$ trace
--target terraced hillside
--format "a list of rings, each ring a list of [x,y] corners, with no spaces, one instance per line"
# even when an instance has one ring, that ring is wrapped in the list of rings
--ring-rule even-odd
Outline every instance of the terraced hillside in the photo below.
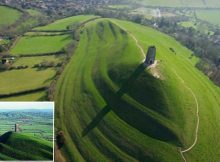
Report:
[[[63,20],[58,20],[53,23],[48,25],[24,34],[24,35],[16,40],[14,44],[11,48],[9,52],[9,58],[13,58],[11,68],[10,70],[0,71],[0,101],[28,101],[43,100],[47,100],[48,92],[48,88],[56,76],[63,63],[68,59],[69,51],[73,49],[76,43],[74,39],[76,27],[80,27],[80,24],[91,19],[96,18],[96,16],[85,16],[81,15],[74,17],[70,17]],[[67,29],[68,26],[74,26],[72,27]],[[47,31],[44,30],[46,27]]]
[[[48,141],[28,136],[28,135],[17,133],[8,132],[1,136],[0,137],[0,160],[53,160],[53,146],[52,142],[48,142]]]
[[[79,44],[73,56],[61,76],[57,85],[55,101],[56,101],[56,128],[64,135],[65,141],[64,145],[60,146],[64,157],[69,161],[158,161],[217,161],[220,159],[220,144],[218,140],[220,136],[220,127],[219,122],[220,108],[220,89],[217,87],[195,68],[197,58],[190,58],[192,52],[181,45],[172,38],[153,29],[129,22],[110,19],[101,19],[87,23],[81,32]],[[155,45],[157,49],[157,61],[152,67],[147,68],[143,65],[144,53],[150,45]]]

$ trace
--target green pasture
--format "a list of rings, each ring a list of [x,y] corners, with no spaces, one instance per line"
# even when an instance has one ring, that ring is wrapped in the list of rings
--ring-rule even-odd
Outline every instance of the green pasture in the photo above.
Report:
[[[127,0],[127,3],[132,4],[141,4],[145,6],[155,6],[160,7],[158,6],[165,7],[197,7],[203,8],[207,7],[218,8],[220,6],[220,2],[217,0],[205,0],[207,1],[201,0],[183,0],[185,1],[181,0]]]
[[[12,25],[14,23],[19,19],[22,14],[21,12],[15,9],[10,8],[5,6],[0,6],[0,27]]]
[[[73,27],[71,26],[77,25],[83,22],[93,18],[95,18],[98,16],[88,15],[80,15],[78,16],[68,17],[64,19],[58,20],[46,26],[38,27],[34,29],[36,30],[40,30],[38,31],[43,30],[67,30],[69,26],[70,27]]]
[[[47,56],[31,57],[23,57],[15,59],[15,63],[14,61],[13,66],[29,66],[27,67],[32,68],[34,65],[39,64],[45,62],[51,62],[55,64],[60,63],[64,60],[65,56],[61,55],[50,55],[52,56]]]
[[[50,82],[52,81],[55,74],[55,70],[50,68],[51,69],[44,69],[40,70],[29,68],[28,69],[20,70],[14,70],[2,72],[0,74],[0,94],[9,94],[23,91],[36,89],[41,87],[48,86],[49,86]]]
[[[47,99],[47,93],[44,91],[39,91],[41,92],[37,92],[28,94],[22,95],[11,97],[4,98],[0,98],[0,101],[46,101]]]
[[[210,10],[212,9],[208,10],[208,9],[206,10],[197,10],[196,12],[197,18],[198,18],[200,19],[216,25],[220,25],[220,20],[219,16],[220,14],[220,10]]]
[[[71,36],[69,35],[64,35],[60,36],[41,36],[37,37],[33,36],[34,37],[28,36],[21,37],[15,45],[10,51],[11,54],[16,55],[39,54],[56,52],[60,51],[64,48],[69,44],[71,40]]]

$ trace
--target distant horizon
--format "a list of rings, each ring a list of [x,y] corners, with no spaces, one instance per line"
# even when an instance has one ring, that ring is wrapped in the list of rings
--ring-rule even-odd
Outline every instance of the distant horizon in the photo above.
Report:
[[[44,110],[48,109],[53,110],[54,108],[54,102],[0,102],[0,111],[3,110],[1,111],[10,110]]]

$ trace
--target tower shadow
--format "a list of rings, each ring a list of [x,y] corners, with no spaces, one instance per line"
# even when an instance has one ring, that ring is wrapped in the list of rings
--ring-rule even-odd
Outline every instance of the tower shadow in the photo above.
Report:
[[[120,89],[115,93],[116,95],[117,101],[121,99],[121,97],[125,94],[129,87],[140,75],[146,68],[146,65],[143,63],[139,65],[127,80],[125,81],[124,82]],[[86,136],[89,132],[95,128],[102,120],[112,109],[112,108],[109,104],[102,108],[102,109],[88,125],[83,131],[82,133],[82,137]],[[118,102],[113,104],[117,107],[120,103]]]

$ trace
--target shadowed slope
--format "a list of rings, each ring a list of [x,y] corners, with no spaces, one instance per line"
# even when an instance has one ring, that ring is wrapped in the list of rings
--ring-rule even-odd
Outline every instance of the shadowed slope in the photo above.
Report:
[[[11,159],[22,160],[52,160],[53,158],[53,147],[52,143],[44,140],[28,136],[23,134],[10,132],[8,132],[6,133],[0,137],[0,160],[7,160]]]

